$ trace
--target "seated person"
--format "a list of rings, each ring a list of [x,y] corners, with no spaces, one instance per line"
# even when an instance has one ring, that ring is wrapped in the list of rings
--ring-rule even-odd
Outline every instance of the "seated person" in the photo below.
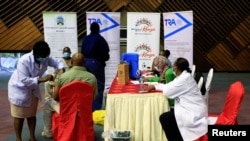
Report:
[[[165,57],[161,56],[157,56],[153,59],[152,68],[151,66],[152,70],[151,70],[153,74],[157,75],[159,77],[163,76],[165,67],[166,67],[167,63],[167,61]]]
[[[150,85],[145,89],[149,91],[152,90],[161,90],[166,97],[171,98],[175,100],[174,110],[170,110],[169,112],[163,113],[160,117],[160,122],[163,129],[168,140],[169,141],[180,141],[184,140],[193,141],[197,139],[207,133],[208,129],[208,115],[207,106],[206,102],[201,94],[201,93],[196,82],[191,75],[191,70],[190,70],[188,61],[184,58],[178,58],[174,63],[173,70],[176,74],[176,78],[172,81],[166,84],[162,84]]]
[[[153,63],[154,67],[159,68],[163,70],[161,76],[152,77],[148,78],[145,78],[145,81],[151,82],[155,82],[168,83],[172,81],[175,77],[175,75],[173,71],[172,67],[169,66],[168,61],[164,58],[166,57],[158,56],[154,59]],[[174,106],[174,99],[172,99],[168,98],[169,105],[172,110]]]
[[[64,69],[63,67],[64,71],[70,70],[68,69],[72,66],[71,64],[71,51],[69,47],[64,47],[63,50],[63,58],[62,56],[61,60],[63,63],[64,65]],[[51,98],[52,92],[53,94],[54,85],[54,81],[47,81],[47,83],[46,81],[44,85],[45,87],[45,100],[47,100],[47,99]],[[58,70],[52,69],[54,68],[50,68],[45,72],[48,74],[50,74],[54,75],[54,78],[58,78],[59,77]]]
[[[44,124],[44,128],[42,132],[42,136],[46,138],[52,138],[52,130],[51,132],[52,126],[52,118],[53,112],[55,112],[59,113],[60,109],[59,104],[59,91],[62,86],[67,84],[75,80],[80,80],[92,84],[94,88],[94,97],[97,95],[98,91],[96,78],[92,73],[88,72],[84,66],[84,55],[81,53],[75,53],[72,57],[71,62],[72,60],[72,68],[61,75],[55,83],[55,89],[53,94],[53,98],[49,98],[45,103],[43,111],[44,111],[44,117],[43,115]]]
[[[153,62],[152,67],[154,67],[153,72],[157,71],[160,74],[154,77],[150,77],[145,79],[145,81],[152,82],[158,82],[167,83],[171,81],[175,78],[175,74],[174,74],[172,69],[169,65],[166,59],[162,56],[158,56],[154,58]]]

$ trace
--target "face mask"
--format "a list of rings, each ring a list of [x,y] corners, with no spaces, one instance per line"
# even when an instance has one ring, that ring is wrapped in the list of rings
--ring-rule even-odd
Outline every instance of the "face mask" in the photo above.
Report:
[[[173,74],[176,76],[175,70],[174,72],[173,70]]]
[[[155,70],[159,72],[161,71],[156,65]]]
[[[68,52],[64,52],[63,54],[64,58],[70,58],[71,53]]]
[[[44,63],[46,60],[46,58],[38,57],[36,60],[41,63]]]

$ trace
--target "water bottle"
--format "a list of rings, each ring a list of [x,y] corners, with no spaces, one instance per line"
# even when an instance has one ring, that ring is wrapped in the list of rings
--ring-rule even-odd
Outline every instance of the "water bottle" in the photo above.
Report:
[[[140,90],[140,91],[144,91],[144,78],[141,74],[139,80]]]

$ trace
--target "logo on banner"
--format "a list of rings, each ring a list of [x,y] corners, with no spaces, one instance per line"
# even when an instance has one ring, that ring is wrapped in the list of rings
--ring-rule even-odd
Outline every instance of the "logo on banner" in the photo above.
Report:
[[[59,25],[64,25],[64,17],[62,16],[57,16],[56,20],[56,24]]]
[[[142,20],[140,17],[140,19],[136,21],[135,26],[136,27],[130,29],[133,30],[137,33],[150,33],[156,30],[153,26],[152,22],[146,18],[142,18]]]
[[[137,51],[139,54],[139,56],[143,58],[151,58],[155,56],[153,52],[152,54],[152,50],[151,47],[146,44],[143,43],[143,44],[138,45],[135,50],[136,53]],[[138,52],[143,52],[141,53]]]
[[[189,20],[184,17],[179,13],[175,13],[178,18],[175,19],[175,18],[164,19],[164,26],[167,28],[177,28],[177,29],[165,35],[164,34],[164,39],[165,39],[176,34],[185,29],[191,26],[192,26],[192,24]]]
[[[87,19],[89,23],[89,25],[94,22],[98,23],[99,24],[101,29],[100,28],[100,33],[107,31],[119,26],[119,23],[118,23],[111,17],[107,14],[105,13],[101,13],[102,17],[103,17],[105,18],[101,18],[91,17]],[[105,28],[102,28],[103,27]]]

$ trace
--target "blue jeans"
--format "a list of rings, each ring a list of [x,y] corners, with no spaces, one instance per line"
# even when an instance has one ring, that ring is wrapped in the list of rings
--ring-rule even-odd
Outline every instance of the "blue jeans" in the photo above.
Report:
[[[105,66],[97,61],[98,60],[87,58],[85,60],[85,66],[89,72],[93,74],[96,77],[98,86],[98,93],[94,100],[93,105],[93,111],[98,110],[100,110],[102,108],[103,96],[104,89],[105,85]]]

